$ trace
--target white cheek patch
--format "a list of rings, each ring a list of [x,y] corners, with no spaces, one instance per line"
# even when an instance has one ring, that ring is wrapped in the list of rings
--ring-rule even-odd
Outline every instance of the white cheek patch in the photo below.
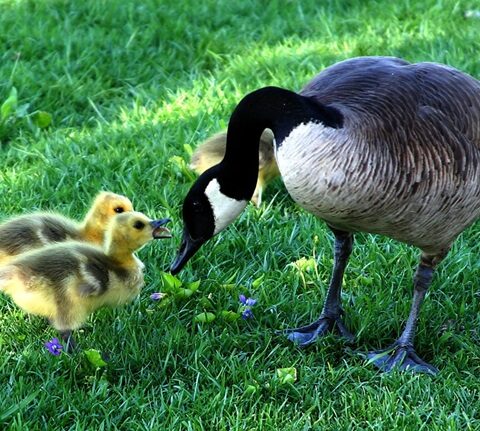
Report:
[[[217,180],[213,179],[208,185],[205,190],[205,194],[209,200],[214,214],[215,222],[215,227],[214,234],[216,234],[224,229],[237,218],[240,213],[244,210],[248,202],[245,199],[240,201],[229,197],[223,194],[220,190],[220,186]]]

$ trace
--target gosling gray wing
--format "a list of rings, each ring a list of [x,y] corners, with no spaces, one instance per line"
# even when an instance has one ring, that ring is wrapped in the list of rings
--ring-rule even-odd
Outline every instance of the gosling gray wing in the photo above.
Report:
[[[78,286],[79,293],[83,296],[99,296],[105,293],[109,289],[110,276],[111,272],[124,281],[128,276],[128,272],[124,269],[115,261],[107,255],[100,249],[95,247],[91,247],[87,245],[79,244],[76,249],[82,256],[82,262],[79,268],[79,274],[82,279]]]
[[[17,217],[0,225],[0,250],[4,251],[9,255],[16,255],[32,249],[44,246],[53,243],[64,241],[69,238],[74,239],[78,238],[78,230],[75,224],[71,222],[67,219],[59,216],[48,214],[35,214]]]
[[[85,297],[90,296],[99,296],[105,292],[108,288],[109,278],[109,267],[108,263],[104,261],[106,259],[99,259],[95,256],[90,256],[89,260],[80,266],[80,275],[82,279],[78,286],[78,291],[80,295]]]

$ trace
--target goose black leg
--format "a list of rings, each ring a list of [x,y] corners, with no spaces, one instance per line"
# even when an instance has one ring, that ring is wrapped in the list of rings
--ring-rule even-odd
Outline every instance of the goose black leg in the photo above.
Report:
[[[60,335],[65,344],[65,348],[68,353],[73,353],[76,349],[77,347],[73,337],[72,332],[71,330],[67,330],[63,331],[60,331]]]
[[[341,288],[343,276],[348,260],[352,250],[353,240],[353,234],[332,229],[335,236],[334,259],[334,266],[332,276],[323,309],[319,319],[307,326],[287,330],[287,338],[298,345],[303,347],[313,343],[317,338],[335,330],[343,337],[352,342],[354,337],[346,328],[341,318],[344,313],[341,304]]]
[[[415,351],[413,344],[418,316],[426,293],[431,282],[434,271],[431,260],[426,262],[426,258],[422,256],[422,260],[417,269],[414,279],[414,289],[413,300],[409,316],[402,333],[392,346],[387,349],[375,352],[369,352],[367,355],[368,359],[383,371],[389,372],[395,369],[432,374],[436,374],[438,370],[420,358]]]

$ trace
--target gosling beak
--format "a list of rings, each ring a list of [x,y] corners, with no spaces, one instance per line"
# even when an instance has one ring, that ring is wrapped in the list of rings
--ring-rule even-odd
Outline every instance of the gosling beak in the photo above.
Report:
[[[188,261],[198,250],[205,241],[201,239],[199,240],[193,240],[187,230],[184,230],[182,241],[177,255],[170,268],[170,272],[174,275],[180,272]]]
[[[163,227],[164,225],[171,221],[171,219],[167,218],[163,218],[165,219],[155,220],[151,221],[150,224],[153,229],[152,234],[153,238],[156,239],[170,238],[172,237],[171,233],[169,229],[165,227]]]

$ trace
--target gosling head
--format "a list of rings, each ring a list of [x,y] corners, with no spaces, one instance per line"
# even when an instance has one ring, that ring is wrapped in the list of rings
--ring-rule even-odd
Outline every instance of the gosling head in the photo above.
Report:
[[[133,211],[133,206],[130,200],[124,196],[109,192],[101,191],[95,198],[89,211],[83,221],[84,239],[90,242],[101,244],[104,240],[105,232],[110,221],[113,217],[121,213]]]
[[[102,191],[95,198],[92,205],[90,213],[91,217],[99,222],[106,223],[110,219],[117,214],[120,214],[124,212],[129,212],[133,211],[133,206],[131,200],[124,196],[110,192]]]
[[[238,190],[234,185],[219,174],[219,164],[206,171],[199,177],[188,193],[184,201],[182,211],[184,226],[182,241],[179,250],[170,270],[173,274],[177,274],[205,242],[224,229],[236,219],[245,208],[250,197],[238,197],[244,191]]]
[[[105,245],[106,250],[111,253],[122,252],[132,253],[142,247],[152,239],[156,239],[171,238],[171,232],[164,226],[171,220],[167,218],[156,220],[151,219],[142,213],[138,212],[126,212],[113,217],[109,225],[106,236]]]

